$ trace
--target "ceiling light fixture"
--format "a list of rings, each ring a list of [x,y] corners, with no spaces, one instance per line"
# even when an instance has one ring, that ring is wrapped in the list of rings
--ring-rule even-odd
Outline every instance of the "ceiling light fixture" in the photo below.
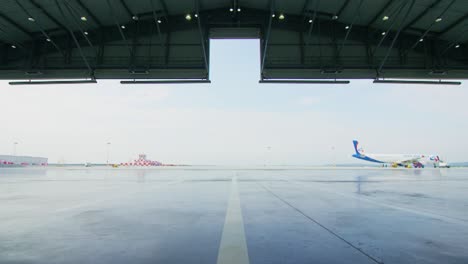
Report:
[[[190,14],[186,14],[185,19],[188,21],[192,20],[192,16]]]
[[[35,22],[35,19],[31,17],[30,17],[27,19],[31,22]]]
[[[351,26],[346,26],[345,28],[347,31],[350,27]]]
[[[420,40],[419,38],[419,42],[423,42],[424,40],[422,37]]]
[[[455,46],[456,49],[460,48],[460,44],[458,44],[456,45]]]
[[[278,18],[280,20],[284,20],[285,18],[284,14],[280,14]]]
[[[339,17],[337,15],[333,15],[332,18],[332,20],[337,20]]]
[[[437,23],[442,21],[442,18],[440,17],[436,19],[435,22]]]
[[[241,8],[239,8],[238,7],[237,12],[241,12]]]
[[[160,24],[162,23],[162,20],[158,19],[157,18],[157,23]]]
[[[87,21],[87,18],[84,16],[83,15],[80,19],[83,21]]]
[[[229,11],[232,12],[235,10],[232,8],[230,8]]]
[[[198,18],[198,14],[195,14],[194,17],[197,18]]]
[[[83,32],[84,35],[88,35],[89,33],[86,31]]]
[[[124,29],[126,28],[125,25],[121,25],[121,28]]]
[[[274,14],[272,14],[272,16],[274,19],[276,15]]]
[[[136,21],[140,18],[136,15],[133,15],[132,18],[135,22]]]
[[[309,23],[313,23],[313,20],[311,19],[310,18]]]
[[[11,45],[11,48],[16,49],[16,46],[15,45]]]
[[[390,20],[389,19],[389,17],[387,16],[385,16],[381,19],[384,21]]]
[[[51,42],[51,39],[49,38],[46,39],[47,42]]]
[[[381,35],[384,36],[386,35],[386,32],[382,32]]]

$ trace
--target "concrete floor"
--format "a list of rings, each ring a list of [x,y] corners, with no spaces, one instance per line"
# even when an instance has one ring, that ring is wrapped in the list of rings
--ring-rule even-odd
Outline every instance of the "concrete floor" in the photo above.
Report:
[[[0,263],[235,263],[239,264],[284,263],[468,263],[468,169],[458,169],[290,169],[190,168],[186,167],[147,170],[111,169],[0,169]]]

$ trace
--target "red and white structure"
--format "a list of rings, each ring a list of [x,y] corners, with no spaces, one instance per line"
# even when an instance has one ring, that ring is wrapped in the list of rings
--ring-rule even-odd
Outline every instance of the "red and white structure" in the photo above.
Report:
[[[134,162],[122,163],[119,165],[124,166],[136,166],[140,167],[149,166],[161,166],[163,165],[161,162],[157,161],[148,160],[146,154],[139,154],[139,158],[133,161]]]

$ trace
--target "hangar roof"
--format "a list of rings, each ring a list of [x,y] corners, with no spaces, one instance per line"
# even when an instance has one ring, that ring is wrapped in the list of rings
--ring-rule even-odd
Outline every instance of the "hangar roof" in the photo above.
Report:
[[[261,38],[261,79],[314,79],[390,77],[409,78],[465,78],[468,67],[468,1],[462,0],[241,0],[26,0],[2,0],[0,4],[0,40],[3,44],[0,71],[0,79],[72,78],[90,77],[95,78],[140,79],[209,79],[209,38]]]

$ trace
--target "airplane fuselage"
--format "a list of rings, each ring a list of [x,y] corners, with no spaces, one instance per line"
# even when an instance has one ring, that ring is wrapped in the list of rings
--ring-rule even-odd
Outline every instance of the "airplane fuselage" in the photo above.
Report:
[[[364,154],[357,154],[351,155],[355,158],[371,162],[380,163],[399,164],[403,162],[403,161],[414,160],[421,160],[426,159],[430,160],[430,157],[433,157],[434,155],[409,154],[375,154],[368,153]]]

